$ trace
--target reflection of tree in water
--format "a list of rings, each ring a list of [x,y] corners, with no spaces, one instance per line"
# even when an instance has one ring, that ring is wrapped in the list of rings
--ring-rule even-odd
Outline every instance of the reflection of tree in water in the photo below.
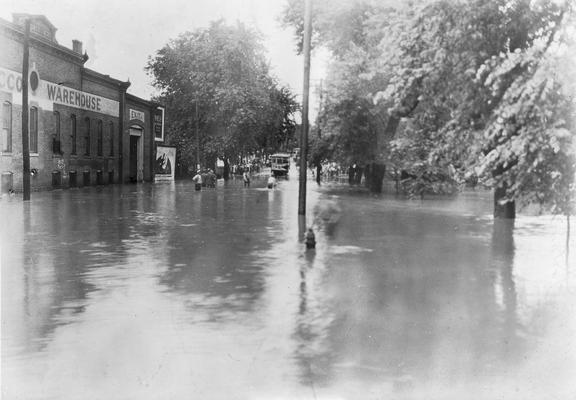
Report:
[[[370,250],[356,255],[341,254],[330,259],[330,269],[322,290],[337,293],[329,304],[334,316],[325,339],[332,350],[330,354],[331,368],[335,367],[338,376],[369,381],[395,381],[407,378],[414,380],[414,386],[420,386],[422,381],[463,382],[496,375],[508,367],[510,357],[519,355],[516,319],[516,296],[513,275],[514,248],[511,229],[490,231],[491,225],[479,223],[476,218],[430,213],[409,214],[395,210],[383,210],[379,214],[369,207],[359,210],[349,207],[341,232],[333,239],[333,243],[370,243]],[[300,307],[310,312],[310,290],[305,286]],[[301,318],[303,326],[299,329],[306,333],[306,320]],[[503,307],[498,306],[501,291]]]
[[[176,201],[173,212],[177,217],[172,227],[167,233],[170,246],[167,250],[168,269],[160,276],[160,283],[171,291],[190,298],[189,305],[191,310],[206,309],[212,321],[230,317],[233,313],[250,311],[265,290],[266,271],[272,263],[277,262],[277,255],[268,253],[277,238],[270,238],[268,232],[262,228],[262,215],[268,215],[267,191],[205,190],[184,201]]]
[[[332,320],[330,312],[321,303],[317,295],[313,292],[316,288],[312,279],[314,262],[316,250],[307,250],[301,260],[300,273],[299,304],[295,330],[293,337],[297,343],[294,356],[298,366],[299,376],[301,384],[314,388],[328,383],[332,373],[332,356],[327,338],[328,334],[328,328]]]
[[[501,327],[502,335],[500,343],[501,345],[501,355],[504,362],[512,360],[521,354],[520,347],[521,349],[520,337],[518,336],[517,299],[516,285],[513,273],[515,247],[514,240],[514,219],[494,219],[492,238],[492,265],[497,276],[502,299],[502,309],[501,313],[503,321]]]
[[[495,219],[493,223],[490,245],[490,256],[486,270],[481,268],[475,271],[474,278],[483,284],[473,286],[474,291],[470,292],[472,301],[477,303],[471,310],[475,315],[471,328],[474,339],[472,364],[469,372],[472,377],[487,377],[508,371],[513,366],[515,361],[519,361],[523,352],[517,316],[517,299],[516,286],[513,273],[515,248],[514,243],[514,219]]]

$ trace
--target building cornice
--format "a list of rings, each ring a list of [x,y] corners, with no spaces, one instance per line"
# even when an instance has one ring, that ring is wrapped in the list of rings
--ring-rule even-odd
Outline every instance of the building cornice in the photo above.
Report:
[[[125,91],[129,88],[131,84],[129,81],[125,82],[111,77],[108,75],[102,74],[88,68],[83,69],[84,74],[84,78],[111,87]]]
[[[126,99],[127,101],[133,103],[140,105],[144,107],[155,107],[160,106],[160,104],[156,102],[149,100],[143,99],[132,94],[128,93],[127,92]]]
[[[87,61],[87,57],[72,50],[31,32],[30,35],[30,46],[34,48],[38,48],[81,66]],[[22,27],[0,18],[0,31],[3,35],[13,39],[21,43],[24,43],[24,28]]]

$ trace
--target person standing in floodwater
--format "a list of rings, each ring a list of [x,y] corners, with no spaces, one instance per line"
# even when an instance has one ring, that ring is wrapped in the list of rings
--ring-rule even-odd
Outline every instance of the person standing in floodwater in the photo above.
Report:
[[[203,181],[202,177],[201,172],[199,169],[196,174],[192,179],[194,181],[195,185],[195,189],[196,191],[200,191],[202,187],[202,183]]]
[[[250,185],[250,177],[248,171],[245,169],[243,173],[243,177],[244,187],[249,187]]]
[[[268,178],[267,185],[268,189],[273,189],[276,185],[277,183],[275,177],[273,175],[269,175],[271,176]]]
[[[310,227],[306,233],[305,238],[305,242],[307,250],[308,249],[314,249],[316,245],[315,235],[312,228]]]

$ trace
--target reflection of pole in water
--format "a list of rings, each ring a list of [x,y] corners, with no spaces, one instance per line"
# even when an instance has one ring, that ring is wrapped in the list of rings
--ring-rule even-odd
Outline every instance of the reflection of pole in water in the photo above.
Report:
[[[301,280],[300,285],[298,319],[297,317],[295,336],[298,341],[296,352],[296,358],[299,364],[302,369],[301,382],[311,388],[316,399],[315,386],[315,381],[317,377],[317,372],[313,368],[313,364],[316,364],[318,355],[317,350],[318,333],[314,321],[314,310],[308,310],[308,294],[307,276],[313,265],[315,257],[315,251],[304,251],[304,260],[301,260],[300,268],[299,272]]]
[[[303,242],[304,240],[306,228],[306,216],[304,215],[298,215],[298,240],[299,242]]]
[[[306,272],[302,270],[300,272],[301,275],[300,292],[299,315],[303,315],[306,313],[307,305],[307,297],[306,276]]]
[[[566,220],[567,226],[566,224],[567,229],[566,234],[566,244],[565,257],[566,279],[566,284],[569,284],[570,272],[569,264],[570,254],[570,215],[566,215]]]

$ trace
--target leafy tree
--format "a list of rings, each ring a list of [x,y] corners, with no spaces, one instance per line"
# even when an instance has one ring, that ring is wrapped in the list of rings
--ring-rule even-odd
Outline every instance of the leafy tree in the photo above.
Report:
[[[536,144],[542,126],[528,128],[528,120],[519,114],[533,111],[534,101],[551,115],[563,108],[559,103],[547,102],[535,91],[533,96],[528,94],[529,88],[545,85],[543,81],[537,84],[532,77],[547,76],[548,71],[537,72],[544,64],[539,63],[547,56],[542,48],[558,42],[557,32],[564,24],[569,4],[560,5],[550,2],[532,3],[520,0],[487,2],[481,1],[456,2],[438,1],[422,8],[400,49],[401,73],[395,75],[389,87],[379,95],[394,103],[392,114],[408,102],[411,106],[408,114],[417,131],[430,139],[428,162],[431,168],[446,165],[460,166],[462,172],[474,171],[495,188],[495,215],[514,217],[514,200],[525,202],[544,199],[545,185],[533,185],[548,180],[535,174],[536,170],[518,162],[525,157],[517,157],[529,143]],[[540,157],[544,164],[571,169],[570,163],[559,163],[548,157]],[[514,94],[514,88],[533,82],[522,90],[524,97]],[[504,134],[498,122],[504,119],[516,122],[507,124]],[[559,196],[548,196],[544,202],[554,202]],[[508,147],[502,146],[504,138],[509,139]],[[516,143],[515,151],[509,151],[512,142]],[[527,100],[522,106],[519,99]],[[518,144],[522,136],[524,145]],[[493,67],[493,74],[486,78]],[[571,157],[559,157],[566,161]],[[494,129],[500,133],[489,133]]]
[[[177,146],[178,155],[185,171],[196,164],[197,141],[200,142],[201,157],[200,164],[213,165],[217,157],[227,160],[263,149],[274,150],[293,136],[295,123],[292,115],[297,107],[294,97],[287,88],[279,87],[270,73],[259,34],[239,23],[230,27],[222,21],[217,21],[204,28],[182,34],[159,50],[154,57],[149,59],[146,69],[153,78],[155,86],[162,91],[160,100],[167,105],[167,141]],[[197,138],[196,125],[199,129]]]
[[[331,141],[328,152],[323,148],[324,157],[345,165],[358,164],[368,166],[367,183],[381,183],[369,186],[375,191],[380,191],[384,168],[381,164],[386,161],[389,136],[382,135],[388,116],[383,105],[373,103],[373,96],[389,81],[390,71],[374,67],[381,62],[380,51],[377,46],[383,34],[375,34],[375,30],[369,30],[365,28],[372,15],[384,7],[381,2],[338,1],[334,2],[314,2],[313,24],[315,44],[328,47],[333,55],[324,95],[326,99],[320,112],[317,124],[319,129],[326,137],[321,142]],[[284,13],[284,24],[295,27],[297,38],[301,31],[301,19],[302,1],[290,0]],[[377,172],[379,176],[372,176],[372,172]]]
[[[414,1],[405,6],[390,8],[367,0],[362,14],[360,20],[351,18],[352,34],[349,46],[335,49],[329,39],[324,42],[334,53],[333,64],[358,66],[356,92],[348,91],[346,82],[335,80],[339,95],[358,104],[368,97],[374,102],[369,113],[378,115],[383,127],[377,127],[377,157],[401,169],[410,169],[413,181],[412,190],[444,190],[453,176],[462,178],[477,173],[484,183],[495,189],[495,215],[513,217],[515,200],[524,203],[538,202],[556,212],[570,213],[574,189],[574,129],[572,69],[563,66],[574,64],[569,39],[573,35],[573,1],[521,0]],[[329,37],[337,28],[329,23],[331,18],[320,15],[316,27],[326,31],[317,38]],[[334,113],[331,122],[340,123]],[[356,8],[357,1],[344,12]]]
[[[576,170],[574,105],[573,98],[575,86],[573,72],[565,67],[574,62],[568,48],[554,36],[561,35],[560,26],[563,16],[559,16],[556,29],[543,41],[536,43],[524,51],[507,52],[487,61],[478,72],[478,78],[492,93],[499,100],[486,124],[481,157],[476,160],[475,165],[481,175],[491,176],[493,185],[502,191],[502,200],[518,200],[526,204],[539,204],[551,208],[553,212],[569,215],[573,211],[574,181]]]

